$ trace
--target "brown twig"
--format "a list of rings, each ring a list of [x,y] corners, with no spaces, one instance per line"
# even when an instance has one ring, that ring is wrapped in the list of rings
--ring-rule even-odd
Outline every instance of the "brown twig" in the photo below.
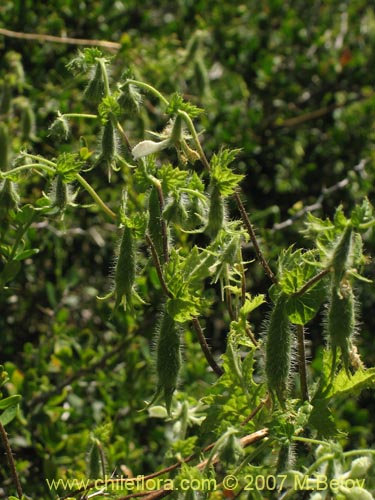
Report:
[[[264,428],[240,439],[240,443],[243,448],[245,448],[250,445],[267,437],[268,435],[268,429]],[[171,494],[174,490],[166,490],[163,488],[160,489],[153,492],[145,495],[142,500],[157,500]],[[207,466],[208,460],[210,460],[210,464],[213,465],[217,464],[220,460],[218,454],[215,454],[211,459],[206,459],[199,463],[196,467],[199,470],[203,470]],[[175,464],[177,469],[181,464],[191,460],[191,456],[187,459],[178,464]],[[118,498],[118,500],[127,500],[131,497],[127,496]],[[209,448],[214,447],[211,444]],[[204,451],[208,451],[207,447]]]
[[[16,32],[8,29],[0,28],[0,34],[7,37],[25,40],[54,43],[75,45],[88,46],[93,46],[102,47],[112,51],[117,51],[121,48],[121,44],[117,42],[113,42],[109,41],[92,39],[84,39],[68,37],[60,37],[51,35],[34,33],[30,33]]]
[[[326,268],[320,272],[304,284],[298,291],[293,294],[293,296],[301,296],[305,293],[314,285],[323,278],[329,273],[331,272],[331,268]]]
[[[129,480],[135,483],[145,482],[150,479],[166,474],[181,467],[182,464],[185,464],[190,462],[196,458],[196,454],[192,454],[185,459],[153,473],[135,478],[129,478]],[[86,487],[75,490],[62,497],[59,497],[59,500],[63,500],[93,488],[103,486],[109,483],[115,484],[123,481],[123,478],[119,479],[113,478],[114,479],[100,481],[96,480],[86,486]],[[268,436],[268,428],[264,428],[240,439],[240,443],[244,448]],[[138,492],[127,495],[118,499],[119,500],[128,500],[135,497],[143,496],[149,500],[153,498],[152,494],[156,494],[155,498],[162,498],[172,491],[162,489],[151,493],[147,492]],[[199,470],[204,469],[207,464],[207,460],[205,460],[196,465]],[[202,454],[209,451],[214,447],[216,443],[212,443],[202,450]],[[216,464],[219,460],[218,454],[211,459],[210,464]],[[160,495],[162,491],[166,491],[164,495]]]
[[[273,273],[264,257],[257,240],[254,230],[247,213],[237,190],[234,194],[236,202],[241,214],[244,224],[247,230],[255,250],[258,259],[264,269],[266,274],[273,283],[277,283],[277,279],[274,273]]]
[[[12,478],[19,498],[23,497],[23,493],[19,477],[16,468],[11,448],[6,431],[2,423],[0,421],[0,434],[5,450]]]
[[[267,397],[260,402],[249,415],[246,419],[242,421],[240,425],[243,426],[245,425],[253,419],[257,414],[264,406],[264,405],[268,403],[269,399],[269,395],[267,395]]]
[[[310,205],[306,206],[297,212],[291,217],[279,223],[274,224],[272,228],[273,231],[277,231],[289,227],[297,220],[301,218],[307,214],[311,212],[316,211],[322,208],[324,199],[333,193],[348,186],[350,181],[348,177],[346,177],[335,184],[327,188],[323,187],[321,193],[318,197],[315,202]],[[366,164],[368,160],[363,159],[351,170],[361,174],[364,170]]]
[[[192,323],[197,334],[200,345],[203,352],[209,364],[215,373],[219,376],[223,375],[224,371],[216,362],[211,353],[208,346],[202,329],[198,318],[193,318]]]

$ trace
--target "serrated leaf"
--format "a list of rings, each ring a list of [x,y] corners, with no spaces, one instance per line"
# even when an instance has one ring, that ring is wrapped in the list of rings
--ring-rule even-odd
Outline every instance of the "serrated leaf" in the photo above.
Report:
[[[225,197],[233,194],[236,188],[245,175],[235,173],[228,166],[236,157],[240,150],[236,149],[236,150],[223,149],[218,153],[213,155],[211,159],[211,185],[214,185],[218,187],[220,195]]]
[[[313,409],[311,413],[310,412],[309,424],[313,427],[318,431],[318,436],[322,438],[327,438],[335,436],[337,433],[337,431],[332,414],[330,410],[327,405],[327,401],[322,399],[318,399],[313,401]]]
[[[325,399],[341,396],[348,394],[353,395],[357,394],[367,388],[375,388],[375,367],[368,369],[358,369],[353,375],[349,377],[343,368],[335,377],[332,383],[328,386],[328,391],[324,393]]]
[[[56,173],[61,175],[65,183],[68,183],[74,181],[77,173],[79,173],[81,169],[85,162],[80,158],[79,154],[73,153],[63,153],[57,158],[56,165]]]
[[[170,99],[169,104],[165,112],[170,115],[174,115],[178,113],[178,111],[184,111],[192,118],[199,116],[204,110],[190,103],[185,101],[184,100],[180,93],[174,93]]]
[[[287,301],[286,306],[288,316],[291,323],[298,325],[304,325],[314,318],[325,298],[325,287],[322,281],[315,285],[302,295],[296,296],[290,296]]]
[[[361,206],[356,206],[353,210],[351,214],[351,220],[352,224],[355,228],[359,228],[360,224],[366,224],[370,222],[374,219],[374,211],[372,206],[367,198],[365,198]]]
[[[168,299],[166,307],[168,313],[176,322],[183,323],[190,320],[199,314],[199,303],[198,299],[192,300],[181,298],[177,298],[173,299]]]

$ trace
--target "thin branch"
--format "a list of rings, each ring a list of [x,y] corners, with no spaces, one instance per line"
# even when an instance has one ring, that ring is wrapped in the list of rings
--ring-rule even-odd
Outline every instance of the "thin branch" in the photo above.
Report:
[[[30,33],[16,32],[8,29],[0,28],[0,35],[12,38],[35,41],[74,45],[102,47],[112,51],[117,51],[121,48],[121,44],[117,42],[113,42],[109,41],[92,39],[84,39],[68,37],[61,37],[50,35],[44,34]]]
[[[335,103],[303,114],[287,119],[282,119],[278,118],[275,123],[272,124],[270,128],[276,128],[293,127],[298,126],[308,121],[314,120],[322,117],[326,115],[331,113],[337,109],[344,108],[356,102],[371,99],[373,96],[359,94],[359,95],[348,100],[342,103]]]
[[[132,148],[129,140],[123,128],[119,122],[120,121],[116,120],[115,125],[128,149],[131,153],[132,149]]]
[[[295,221],[303,217],[308,213],[319,210],[322,208],[324,200],[330,195],[335,192],[348,186],[351,181],[346,177],[328,188],[322,188],[321,193],[313,204],[306,206],[302,209],[297,212],[291,217],[279,223],[274,224],[272,228],[273,231],[277,231],[292,226]],[[366,164],[369,160],[363,159],[351,170],[360,174],[363,173]]]
[[[4,446],[9,466],[14,484],[19,498],[23,497],[23,493],[19,477],[16,468],[11,448],[6,431],[2,423],[0,421],[0,436]]]
[[[269,401],[269,395],[267,395],[267,397],[260,402],[249,415],[246,419],[242,421],[240,425],[243,426],[245,425],[253,419],[257,414]]]
[[[60,393],[65,387],[69,385],[76,380],[88,374],[91,374],[98,368],[105,366],[107,361],[121,351],[126,344],[125,340],[110,351],[104,355],[96,362],[86,368],[82,368],[67,378],[57,385],[51,390],[38,395],[31,399],[27,404],[28,408],[32,408],[39,404],[48,401],[52,397]]]
[[[252,225],[250,221],[247,213],[237,190],[234,194],[236,202],[241,214],[244,224],[247,230],[254,247],[257,257],[264,269],[266,274],[273,283],[277,283],[277,279],[275,275],[271,269],[266,261],[260,248]]]
[[[156,270],[158,275],[159,281],[166,296],[171,298],[172,296],[171,292],[169,291],[163,275],[163,273],[158,254],[157,253],[155,246],[151,238],[147,232],[145,236],[148,245],[151,251],[152,256]]]
[[[245,448],[267,437],[269,432],[267,428],[262,429],[244,437],[240,439],[240,443],[243,448]],[[142,500],[157,500],[171,494],[174,490],[166,490],[163,488],[148,494],[146,493]],[[196,465],[196,468],[201,471],[206,467],[209,459],[206,459]],[[215,454],[210,461],[211,465],[217,464],[220,460],[218,454]],[[190,457],[182,462],[174,465],[174,469],[180,467],[182,463],[187,463],[192,458]],[[132,497],[128,496],[121,497],[117,500],[127,500]],[[209,448],[214,447],[211,444]],[[207,447],[204,451],[208,451]]]
[[[223,375],[224,372],[222,368],[217,364],[210,351],[198,318],[193,318],[192,321],[195,330],[197,334],[200,345],[205,356],[209,364],[215,373],[219,376]]]
[[[305,340],[304,325],[297,325],[296,329],[297,335],[297,342],[298,362],[301,390],[301,397],[303,401],[309,401],[309,397],[307,381],[306,363]]]
[[[134,483],[144,483],[148,480],[168,473],[181,467],[182,464],[185,464],[190,462],[196,458],[196,454],[193,453],[185,459],[182,460],[160,470],[145,476],[141,476],[134,478],[127,478]],[[95,487],[103,486],[109,483],[115,484],[123,482],[123,478],[117,479],[113,478],[100,481],[96,480],[86,486],[68,493],[64,496],[59,498],[59,500],[66,500],[66,499],[89,490]],[[240,439],[240,443],[244,448],[268,436],[268,428],[264,428]],[[159,493],[155,498],[160,498],[170,493],[169,489],[165,495],[161,495],[162,490],[158,490],[150,494],[148,491],[144,492],[135,492],[120,498],[117,500],[128,500],[135,497],[146,496],[147,494],[147,498],[154,493]],[[215,446],[216,442],[209,445],[202,450],[202,454],[210,451]],[[204,460],[195,466],[200,469],[204,469],[207,464],[207,460]],[[216,463],[220,460],[216,454],[211,461],[212,464]]]
[[[301,289],[294,293],[293,296],[300,296],[307,292],[308,290],[325,276],[331,272],[331,268],[326,268],[320,272],[304,284],[301,288]]]

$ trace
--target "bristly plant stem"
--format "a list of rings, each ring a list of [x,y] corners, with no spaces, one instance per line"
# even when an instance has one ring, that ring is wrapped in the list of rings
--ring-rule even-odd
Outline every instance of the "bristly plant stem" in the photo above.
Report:
[[[164,263],[168,262],[169,258],[168,239],[167,225],[165,219],[162,217],[160,217],[161,228],[162,234],[163,247],[163,251]],[[160,214],[162,214],[164,210],[164,197],[162,188],[161,184],[159,180],[155,178],[155,181],[153,178],[153,183],[157,191],[158,195],[160,210]]]
[[[303,401],[309,401],[308,387],[307,382],[306,362],[305,341],[305,336],[304,329],[303,325],[296,325],[297,337],[297,342],[298,362],[301,390],[301,397]]]
[[[219,376],[223,375],[224,372],[222,368],[217,364],[210,351],[207,343],[201,326],[198,318],[193,318],[192,321],[193,325],[198,337],[199,342],[201,346],[203,352],[209,364],[215,373]]]
[[[76,174],[76,178],[78,181],[90,195],[99,206],[108,216],[114,220],[116,220],[117,216],[116,215],[104,202],[92,187],[80,174]]]
[[[19,477],[16,468],[11,448],[6,431],[2,423],[0,421],[0,433],[1,439],[4,445],[12,477],[18,496],[21,500],[23,493]]]
[[[266,274],[273,283],[277,283],[277,279],[275,275],[269,266],[263,255],[258,243],[254,230],[247,213],[237,190],[234,194],[236,202],[241,214],[243,221],[252,242],[258,259],[264,269]]]

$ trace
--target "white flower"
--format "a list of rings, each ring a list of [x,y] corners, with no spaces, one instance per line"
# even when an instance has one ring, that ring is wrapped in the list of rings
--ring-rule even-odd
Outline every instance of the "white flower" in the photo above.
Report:
[[[132,151],[133,157],[136,160],[142,157],[150,155],[158,152],[168,147],[170,143],[170,139],[169,138],[158,142],[147,140],[142,141],[135,146]]]

